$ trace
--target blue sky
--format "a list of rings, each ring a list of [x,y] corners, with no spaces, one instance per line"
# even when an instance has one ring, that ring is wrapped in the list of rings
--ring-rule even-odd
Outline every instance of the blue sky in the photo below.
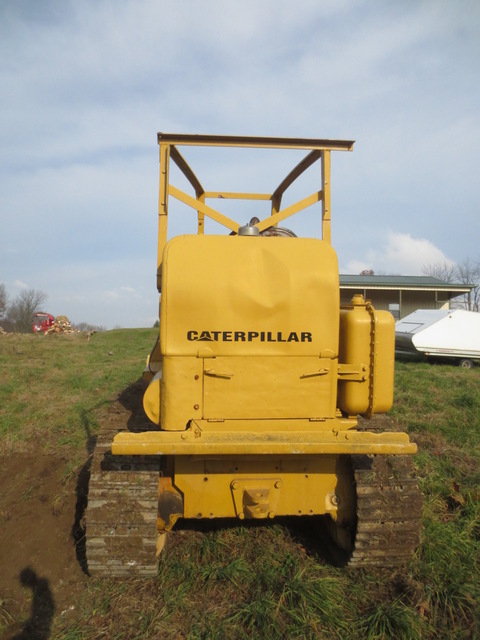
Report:
[[[106,327],[151,326],[158,315],[155,283],[158,176],[157,131],[355,139],[354,153],[335,153],[332,158],[332,235],[342,273],[358,273],[366,267],[382,273],[421,274],[423,264],[480,258],[480,186],[478,162],[480,138],[480,3],[476,0],[389,1],[329,0],[156,1],[128,0],[65,1],[0,0],[0,216],[0,278],[12,299],[24,288],[34,288],[47,293],[46,311]],[[194,156],[192,163],[207,188],[223,187],[232,177],[230,165],[216,158]],[[273,189],[283,176],[283,164],[263,157],[247,161],[246,178]],[[189,231],[178,222],[174,232]]]

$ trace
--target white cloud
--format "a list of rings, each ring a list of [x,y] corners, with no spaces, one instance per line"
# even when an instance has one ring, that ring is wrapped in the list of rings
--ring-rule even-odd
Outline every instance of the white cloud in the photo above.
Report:
[[[18,279],[14,281],[14,286],[21,289],[28,289],[29,287],[30,286],[26,283]]]
[[[112,300],[117,300],[120,298],[120,294],[116,291],[105,291],[104,294],[105,299],[109,301]]]
[[[408,234],[390,231],[386,236],[384,246],[377,249],[368,249],[363,259],[348,262],[343,273],[356,274],[365,269],[373,269],[375,273],[380,273],[396,275],[421,275],[425,266],[439,264],[453,265],[455,263],[445,255],[442,250],[437,247],[429,240],[422,238],[415,238]]]

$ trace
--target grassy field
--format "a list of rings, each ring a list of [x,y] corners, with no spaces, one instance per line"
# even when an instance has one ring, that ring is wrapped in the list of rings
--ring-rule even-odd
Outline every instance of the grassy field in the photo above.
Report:
[[[480,638],[480,367],[469,371],[449,366],[398,363],[396,370],[396,400],[391,415],[419,445],[416,463],[424,498],[423,542],[408,567],[398,571],[361,571],[333,567],[323,555],[312,520],[283,520],[265,525],[205,526],[184,526],[170,538],[156,580],[97,581],[83,575],[69,615],[53,614],[45,638],[81,639],[90,638],[244,638],[439,639]],[[0,457],[5,461],[17,455],[37,453],[61,460],[64,486],[73,486],[88,459],[94,437],[110,405],[121,390],[140,377],[144,357],[153,345],[155,330],[119,330],[95,334],[87,341],[86,336],[0,336]],[[30,608],[2,594],[0,574],[0,634],[24,628]],[[29,489],[19,485],[19,501]],[[0,555],[16,551],[0,545]],[[77,562],[72,544],[72,564]]]

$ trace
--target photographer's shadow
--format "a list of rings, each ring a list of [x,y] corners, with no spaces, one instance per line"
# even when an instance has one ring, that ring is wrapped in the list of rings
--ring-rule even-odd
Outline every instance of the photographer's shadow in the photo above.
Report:
[[[20,572],[20,581],[22,585],[32,590],[32,601],[30,617],[23,625],[23,629],[12,638],[12,640],[46,640],[50,637],[51,627],[55,610],[55,605],[52,593],[50,589],[48,580],[44,578],[40,578],[31,567],[27,567]]]

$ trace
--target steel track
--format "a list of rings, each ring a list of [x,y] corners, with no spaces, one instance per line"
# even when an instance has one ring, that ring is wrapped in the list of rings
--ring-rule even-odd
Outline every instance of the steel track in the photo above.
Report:
[[[118,430],[102,431],[97,441],[91,468],[86,516],[86,554],[89,574],[93,577],[149,577],[157,575],[157,562],[156,555],[158,484],[160,464],[158,457],[146,456],[113,456],[110,451],[111,442]]]
[[[356,513],[357,519],[353,550],[348,560],[348,566],[357,567],[390,567],[405,564],[412,556],[420,541],[422,506],[422,497],[417,481],[411,456],[379,456],[357,455],[351,457],[352,465],[356,488]]]

